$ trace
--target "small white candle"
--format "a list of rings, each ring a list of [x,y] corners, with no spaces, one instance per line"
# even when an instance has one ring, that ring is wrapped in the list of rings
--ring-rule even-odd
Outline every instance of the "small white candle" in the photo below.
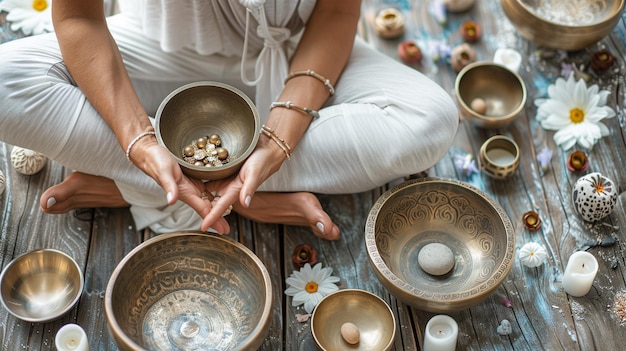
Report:
[[[576,297],[580,297],[586,295],[591,288],[598,270],[598,263],[595,257],[591,254],[585,251],[578,251],[571,255],[568,261],[562,280],[562,284],[565,291],[570,295]]]
[[[57,333],[55,339],[55,344],[58,351],[89,351],[89,347],[87,337],[85,332],[79,325],[75,324],[65,324]]]
[[[423,348],[424,351],[454,351],[457,343],[458,326],[454,319],[446,315],[436,315],[429,320],[426,326],[425,330]]]
[[[505,66],[514,72],[518,72],[522,62],[522,58],[519,52],[512,49],[501,48],[496,50],[493,60],[496,63],[501,64]]]

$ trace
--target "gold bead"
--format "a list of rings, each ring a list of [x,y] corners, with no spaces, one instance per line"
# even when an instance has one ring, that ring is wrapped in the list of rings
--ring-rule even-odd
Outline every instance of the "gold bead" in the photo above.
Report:
[[[222,147],[218,147],[217,149],[216,147],[217,157],[221,160],[225,160],[227,157],[228,159],[229,154],[228,150]]]
[[[198,148],[203,148],[205,147],[207,143],[207,139],[202,137],[196,140],[196,144]]]
[[[213,134],[209,136],[209,142],[217,146],[221,146],[221,139],[219,135],[217,134]]]
[[[184,155],[184,156],[191,157],[193,156],[195,151],[193,147],[194,146],[189,145],[185,147],[183,151]]]
[[[193,164],[196,166],[203,166],[205,165],[203,161],[197,161]]]

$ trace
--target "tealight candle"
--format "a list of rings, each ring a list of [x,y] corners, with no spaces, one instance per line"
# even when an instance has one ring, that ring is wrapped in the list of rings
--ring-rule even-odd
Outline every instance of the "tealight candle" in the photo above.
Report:
[[[65,324],[57,333],[55,339],[55,344],[58,351],[89,351],[88,339],[85,332],[79,325],[75,324]]]
[[[496,63],[501,64],[505,66],[509,69],[514,72],[518,72],[522,62],[522,58],[519,52],[512,49],[502,48],[496,50],[493,60]]]
[[[436,315],[429,320],[426,326],[425,330],[423,348],[424,351],[454,351],[456,347],[458,332],[458,326],[455,320],[449,316],[445,315]]]
[[[568,261],[562,280],[562,284],[565,291],[570,295],[576,297],[580,297],[586,295],[590,290],[598,270],[598,263],[595,257],[591,254],[585,251],[578,251],[571,255]]]

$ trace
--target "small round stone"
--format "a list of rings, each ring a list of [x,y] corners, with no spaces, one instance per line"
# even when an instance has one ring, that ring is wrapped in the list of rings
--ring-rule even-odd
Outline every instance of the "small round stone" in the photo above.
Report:
[[[487,106],[485,100],[484,100],[480,98],[476,98],[472,100],[470,105],[471,109],[480,114],[485,114],[487,110]]]
[[[346,342],[352,345],[356,344],[359,342],[360,338],[360,332],[358,328],[355,324],[347,322],[343,324],[342,325],[340,331],[343,338]]]
[[[418,255],[418,262],[423,271],[429,274],[438,276],[446,274],[451,271],[455,264],[454,254],[448,246],[438,243],[431,243],[424,246],[420,251]]]

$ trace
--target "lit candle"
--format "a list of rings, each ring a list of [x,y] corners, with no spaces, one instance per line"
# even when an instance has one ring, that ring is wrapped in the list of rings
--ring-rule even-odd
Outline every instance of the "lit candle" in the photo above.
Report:
[[[58,351],[89,351],[89,347],[87,337],[85,332],[79,325],[75,324],[66,324],[60,329],[56,335],[55,340],[55,344]]]
[[[576,297],[580,297],[586,295],[590,290],[598,270],[598,263],[595,257],[591,254],[585,251],[578,251],[571,255],[568,261],[562,280],[562,284],[565,291],[570,295]]]
[[[505,66],[514,72],[518,72],[522,62],[522,58],[520,54],[516,51],[512,49],[502,48],[496,50],[493,61],[496,63],[501,64]]]
[[[429,320],[426,326],[425,331],[423,347],[423,351],[454,351],[456,347],[458,331],[458,326],[454,319],[446,315],[436,315]]]

